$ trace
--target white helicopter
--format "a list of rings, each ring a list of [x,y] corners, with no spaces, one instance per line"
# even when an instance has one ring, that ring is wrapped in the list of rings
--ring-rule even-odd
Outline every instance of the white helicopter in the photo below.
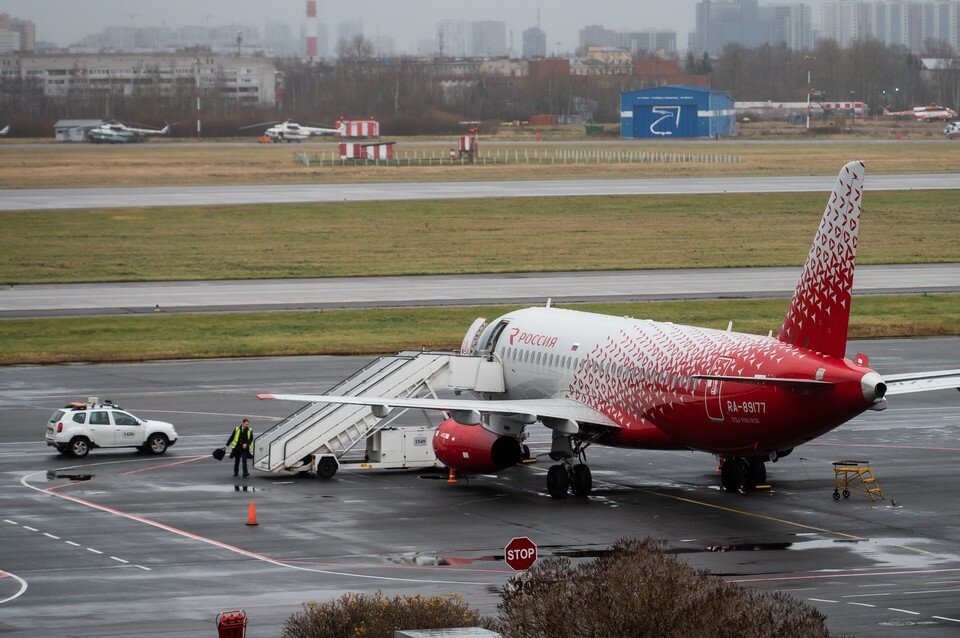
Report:
[[[269,122],[259,123],[242,127],[241,130],[245,129],[258,127],[266,125],[271,125],[263,134],[273,142],[300,142],[312,136],[333,135],[337,134],[339,129],[316,126],[305,126],[289,120],[281,122]]]
[[[126,143],[130,142],[141,141],[147,136],[168,134],[170,129],[170,124],[166,124],[162,129],[156,129],[140,127],[131,127],[119,122],[108,122],[87,132],[86,137],[93,143]]]

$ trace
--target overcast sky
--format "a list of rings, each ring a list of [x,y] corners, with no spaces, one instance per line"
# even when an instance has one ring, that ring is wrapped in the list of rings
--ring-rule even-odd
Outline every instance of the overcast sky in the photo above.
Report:
[[[486,0],[482,1],[448,0],[437,1],[399,0],[318,0],[318,16],[334,37],[337,23],[349,19],[362,18],[366,36],[386,35],[393,37],[399,50],[415,50],[416,40],[434,37],[437,22],[443,19],[502,20],[514,34],[514,49],[520,49],[522,30],[535,25],[537,7],[541,6],[542,26],[546,32],[549,52],[554,52],[559,41],[563,50],[571,50],[576,46],[578,30],[586,24],[600,24],[613,29],[670,28],[677,30],[677,47],[686,48],[688,31],[693,29],[695,0]],[[36,22],[38,39],[66,46],[107,26],[150,26],[219,25],[237,23],[255,24],[262,29],[265,19],[281,20],[292,24],[296,35],[304,19],[306,0],[0,0],[0,12]]]

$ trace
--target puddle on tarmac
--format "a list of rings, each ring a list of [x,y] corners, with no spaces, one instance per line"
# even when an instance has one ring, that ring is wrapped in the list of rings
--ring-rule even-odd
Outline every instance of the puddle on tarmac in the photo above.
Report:
[[[433,566],[454,566],[467,565],[479,562],[503,561],[503,555],[491,555],[475,557],[455,557],[451,556],[445,557],[430,553],[416,552],[405,552],[385,556],[385,559],[389,562],[400,565]]]
[[[48,470],[46,474],[47,480],[66,479],[73,481],[88,481],[95,477],[92,474],[64,472],[52,470]]]

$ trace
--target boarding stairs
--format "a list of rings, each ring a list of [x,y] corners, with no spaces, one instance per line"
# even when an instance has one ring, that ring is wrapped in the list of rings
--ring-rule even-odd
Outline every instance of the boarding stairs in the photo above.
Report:
[[[318,457],[333,456],[338,459],[379,430],[387,426],[407,410],[399,410],[382,419],[375,416],[371,406],[318,403],[308,404],[256,438],[254,442],[254,468],[266,472],[307,471]],[[471,388],[469,381],[476,379],[478,370],[490,367],[491,361],[477,357],[465,357],[451,353],[437,352],[403,351],[393,356],[380,357],[329,390],[325,394],[351,396],[365,395],[392,398],[437,397],[435,389],[476,389],[476,382]],[[466,377],[469,383],[453,382],[451,368],[458,379]],[[496,367],[502,384],[502,368]]]

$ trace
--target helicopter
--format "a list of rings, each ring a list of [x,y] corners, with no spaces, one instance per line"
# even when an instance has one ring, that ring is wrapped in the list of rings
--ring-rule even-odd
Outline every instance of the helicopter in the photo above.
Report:
[[[312,136],[325,135],[333,135],[337,134],[339,129],[335,128],[308,126],[304,126],[289,120],[281,122],[264,122],[241,127],[241,130],[258,127],[266,125],[271,125],[263,134],[273,142],[300,142]]]
[[[141,141],[147,136],[169,134],[170,124],[166,124],[162,129],[128,126],[120,122],[112,121],[92,129],[86,133],[87,139],[93,143],[109,143],[114,144]]]

